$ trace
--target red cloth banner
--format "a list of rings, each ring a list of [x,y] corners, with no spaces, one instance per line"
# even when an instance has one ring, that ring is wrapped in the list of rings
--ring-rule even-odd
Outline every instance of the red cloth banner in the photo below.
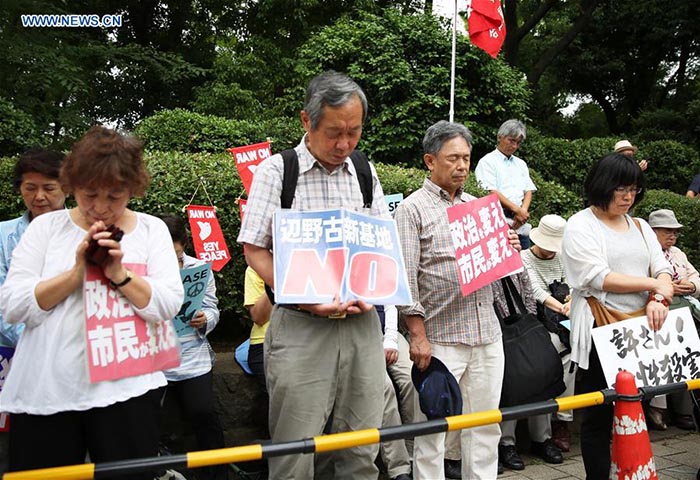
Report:
[[[193,243],[197,258],[212,264],[212,270],[219,272],[229,261],[230,255],[214,207],[208,206],[188,205],[187,210],[192,236]]]
[[[462,294],[465,296],[499,279],[521,270],[523,265],[520,255],[510,244],[507,232],[510,228],[506,222],[497,194],[493,193],[482,198],[456,205],[447,209],[449,226],[456,252],[456,260]]]
[[[235,159],[236,165],[238,171],[247,194],[249,194],[254,174],[258,164],[267,158],[271,156],[270,142],[264,142],[256,144],[227,149]]]
[[[506,34],[506,30],[502,7],[500,0],[472,0],[471,5],[471,12],[469,18],[469,35],[472,43],[486,52],[493,57],[496,58],[504,42]]]
[[[112,288],[100,267],[87,265],[84,286],[84,300],[86,320],[86,333],[89,375],[92,383],[129,377],[176,367],[180,364],[179,344],[173,323],[169,318],[158,324],[147,323],[136,314],[131,304],[116,288]],[[125,267],[141,276],[147,276],[147,266],[143,264],[125,264]]]
[[[247,205],[247,200],[243,199],[239,199],[239,211],[241,222],[242,224],[244,214],[245,214],[246,209]]]

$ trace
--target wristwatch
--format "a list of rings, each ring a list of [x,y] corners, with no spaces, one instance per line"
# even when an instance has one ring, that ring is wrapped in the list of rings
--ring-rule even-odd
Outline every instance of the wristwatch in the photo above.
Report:
[[[667,300],[666,300],[664,296],[658,293],[655,293],[650,295],[650,300],[652,300],[662,304],[668,308],[669,304]]]
[[[112,281],[109,282],[111,287],[115,288],[119,288],[124,286],[129,283],[132,279],[133,277],[133,273],[129,270],[127,268],[126,273],[126,278],[122,281],[120,283],[116,283]]]

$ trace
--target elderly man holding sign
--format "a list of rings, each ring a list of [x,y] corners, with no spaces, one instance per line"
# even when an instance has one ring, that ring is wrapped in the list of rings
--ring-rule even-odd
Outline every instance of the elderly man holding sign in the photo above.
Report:
[[[472,144],[471,132],[461,124],[441,121],[428,128],[423,141],[424,161],[430,173],[422,188],[409,196],[397,208],[395,215],[414,304],[398,308],[404,318],[410,334],[410,356],[419,370],[426,370],[433,355],[444,363],[457,380],[463,397],[464,413],[498,409],[504,368],[504,354],[499,323],[493,308],[493,295],[490,283],[465,296],[462,291],[447,209],[476,199],[462,190],[469,173]],[[500,430],[497,424],[461,430],[462,478],[496,479]],[[414,445],[414,479],[444,479],[445,433],[438,434],[416,437]],[[521,248],[515,231],[509,230],[504,242],[509,251]]]

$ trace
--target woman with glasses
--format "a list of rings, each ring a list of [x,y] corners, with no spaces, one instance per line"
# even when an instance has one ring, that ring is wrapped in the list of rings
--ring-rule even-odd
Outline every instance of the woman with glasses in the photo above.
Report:
[[[672,271],[651,228],[644,220],[632,218],[627,212],[643,198],[644,175],[638,164],[628,157],[613,153],[599,160],[590,170],[584,183],[584,193],[588,207],[572,216],[568,221],[563,240],[562,257],[567,278],[572,289],[571,317],[571,358],[581,369],[581,386],[583,392],[597,391],[608,387],[592,338],[592,329],[601,322],[602,312],[613,309],[636,316],[646,315],[651,329],[655,331],[661,328],[668,313],[668,305],[673,295]],[[613,416],[613,405],[609,404],[584,409],[581,427],[581,447],[587,479],[607,479],[610,471],[610,445]]]

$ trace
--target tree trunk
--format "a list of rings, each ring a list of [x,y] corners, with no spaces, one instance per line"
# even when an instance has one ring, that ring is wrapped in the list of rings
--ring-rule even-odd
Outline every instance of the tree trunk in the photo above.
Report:
[[[592,19],[592,13],[600,2],[600,0],[589,0],[584,7],[582,14],[578,17],[576,21],[563,37],[545,52],[540,58],[528,74],[528,80],[531,86],[535,86],[546,69],[560,53],[564,51],[568,46]]]
[[[513,67],[517,67],[518,56],[520,43],[525,37],[547,14],[556,4],[558,0],[546,0],[540,4],[537,10],[519,27],[517,23],[517,0],[505,0],[505,6],[504,17],[506,26],[505,53],[506,62]]]

